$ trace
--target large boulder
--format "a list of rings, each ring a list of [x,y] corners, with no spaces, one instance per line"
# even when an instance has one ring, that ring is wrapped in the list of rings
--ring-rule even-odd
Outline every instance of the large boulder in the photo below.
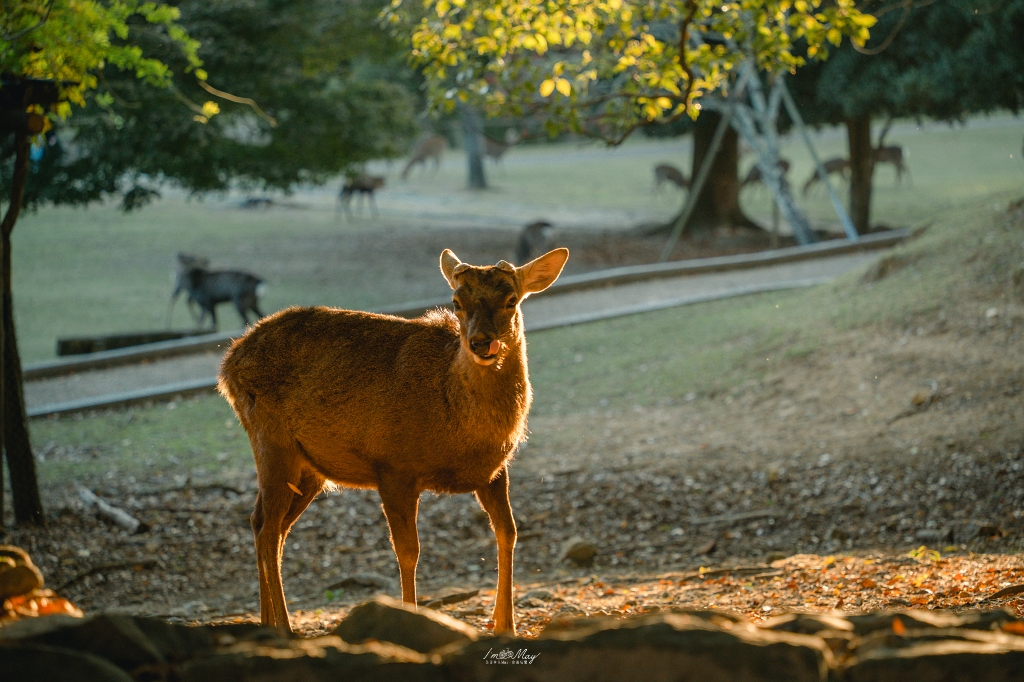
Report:
[[[387,641],[423,654],[454,643],[476,641],[478,632],[469,625],[437,611],[418,607],[384,596],[380,596],[372,600],[356,606],[332,633],[350,644],[359,644],[368,640]]]
[[[5,682],[67,682],[72,679],[76,682],[132,682],[132,677],[112,663],[102,658],[91,654],[58,647],[27,643],[17,644],[0,643],[0,678]]]
[[[736,623],[724,618],[717,621],[691,614],[668,613],[632,620],[595,619],[581,627],[553,632],[537,641],[503,637],[480,640],[447,653],[443,663],[456,679],[470,679],[482,682],[493,680],[518,680],[534,682],[609,682],[635,679],[638,674],[647,682],[824,682],[832,659],[828,647],[819,639],[804,635],[761,630],[748,623]]]

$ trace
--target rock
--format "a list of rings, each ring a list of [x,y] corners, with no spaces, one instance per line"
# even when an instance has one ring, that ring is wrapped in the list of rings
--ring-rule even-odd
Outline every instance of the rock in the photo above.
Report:
[[[439,682],[445,678],[437,665],[432,663],[423,655],[386,642],[371,642],[361,646],[347,644],[338,637],[328,636],[306,640],[280,641],[272,645],[262,642],[243,642],[220,649],[212,655],[189,661],[180,667],[177,679],[181,682],[305,682],[351,682],[396,680],[412,682]]]
[[[324,590],[334,590],[340,588],[350,589],[353,588],[362,588],[379,589],[387,591],[392,591],[395,586],[395,582],[389,578],[376,573],[368,572],[363,572],[348,576],[337,582],[329,586]]]
[[[455,679],[549,682],[608,682],[634,679],[641,674],[645,680],[700,680],[756,682],[821,682],[826,681],[832,654],[820,639],[803,635],[761,630],[747,623],[719,625],[700,617],[683,614],[669,613],[623,621],[611,618],[597,619],[585,626],[551,634],[536,640],[500,637],[478,640],[444,656],[443,663]],[[510,665],[495,665],[504,660]]]
[[[1024,620],[1003,609],[990,610],[969,612],[961,615],[919,610],[905,611],[882,611],[870,614],[846,616],[846,620],[852,624],[856,635],[863,636],[880,631],[893,632],[893,621],[899,619],[904,629],[909,631],[935,629],[995,630],[1007,623],[1024,623]]]
[[[762,629],[790,632],[802,634],[813,635],[823,631],[842,631],[851,632],[855,629],[852,623],[844,618],[827,614],[809,613],[789,613],[769,619],[759,624]]]
[[[535,599],[546,602],[554,600],[555,596],[551,591],[544,589],[534,589],[526,593],[521,599]]]
[[[594,557],[596,556],[597,551],[596,547],[579,536],[574,536],[564,543],[560,556],[560,561],[568,560],[580,567],[592,565]]]
[[[973,682],[1008,682],[1020,680],[1024,664],[1024,638],[998,633],[963,630],[937,630],[922,637],[879,633],[869,638],[854,653],[854,657],[843,678],[847,682],[902,682],[906,680],[917,682],[940,682],[966,680]]]
[[[12,567],[0,563],[0,602],[9,598],[25,594],[43,586],[43,577],[36,567],[32,565],[16,565]]]
[[[447,615],[428,609],[421,609],[394,599],[383,596],[356,606],[332,633],[350,644],[360,644],[370,639],[394,643],[420,653],[426,653],[454,642],[470,642],[478,638],[478,632],[468,625]]]
[[[952,542],[953,538],[952,528],[944,528],[942,529],[920,529],[916,531],[915,536],[916,540],[923,542],[941,543],[942,542]]]
[[[0,659],[2,659],[2,679],[6,682],[67,682],[72,679],[76,682],[133,682],[127,673],[108,661],[95,655],[67,649],[36,644],[21,644],[16,646],[0,646]]]
[[[250,640],[264,642],[285,642],[289,640],[275,629],[252,623],[213,625],[202,627],[194,627],[170,623],[158,618],[134,617],[135,624],[162,657],[172,664],[199,656],[209,654],[219,646],[227,646],[240,641]]]
[[[131,671],[143,666],[163,666],[165,659],[137,625],[132,617],[119,615],[101,615],[83,619],[60,616],[39,617],[32,626],[12,631],[8,628],[0,629],[0,641],[22,644],[36,644],[70,649],[95,655],[106,659],[124,670]]]

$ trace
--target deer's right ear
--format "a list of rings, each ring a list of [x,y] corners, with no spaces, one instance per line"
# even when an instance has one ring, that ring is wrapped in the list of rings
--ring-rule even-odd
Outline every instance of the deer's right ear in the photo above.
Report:
[[[455,279],[455,269],[462,263],[454,253],[450,249],[445,249],[440,256],[440,268],[445,278],[453,290],[457,288],[457,283]]]

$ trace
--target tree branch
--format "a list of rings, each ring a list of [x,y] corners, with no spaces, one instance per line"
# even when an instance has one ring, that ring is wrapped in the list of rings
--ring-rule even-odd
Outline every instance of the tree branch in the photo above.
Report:
[[[870,56],[878,54],[888,48],[904,25],[909,17],[914,5],[914,0],[906,0],[903,4],[903,13],[896,25],[890,33],[882,43],[882,44],[874,48],[866,48],[858,46],[855,42],[850,41],[854,48],[858,53]],[[931,0],[928,4],[935,1]]]
[[[219,90],[214,88],[204,81],[196,79],[200,86],[213,95],[232,102],[248,105],[262,118],[266,121],[273,127],[277,126],[276,119],[265,113],[254,100],[250,98],[240,97]]]
[[[0,37],[0,39],[7,41],[13,41],[18,39],[40,27],[47,22],[55,0],[50,0],[47,4],[45,12],[42,18],[35,24],[31,26],[13,34],[5,34]]]

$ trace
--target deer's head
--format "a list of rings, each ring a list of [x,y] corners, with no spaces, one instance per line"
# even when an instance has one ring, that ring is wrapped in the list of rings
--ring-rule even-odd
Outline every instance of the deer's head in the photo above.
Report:
[[[474,266],[462,263],[452,251],[446,249],[441,255],[440,268],[453,291],[453,306],[460,325],[461,345],[474,362],[483,366],[491,365],[498,361],[522,331],[521,303],[531,294],[543,291],[556,280],[569,256],[568,249],[558,248],[520,267],[516,267],[504,261],[492,266]]]

